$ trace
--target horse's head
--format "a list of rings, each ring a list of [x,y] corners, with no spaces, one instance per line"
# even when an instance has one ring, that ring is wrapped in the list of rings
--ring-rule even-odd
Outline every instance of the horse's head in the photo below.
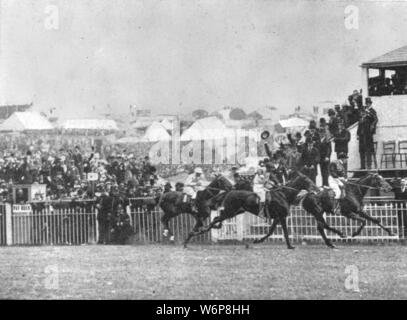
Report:
[[[366,179],[362,182],[367,185],[368,185],[373,188],[377,188],[384,191],[384,192],[388,192],[392,191],[393,188],[392,187],[380,174],[376,173],[369,173],[366,177]]]
[[[231,182],[228,179],[221,175],[217,175],[214,180],[210,183],[208,187],[211,188],[227,191],[230,191],[232,188],[233,187]]]
[[[319,190],[318,188],[311,179],[307,176],[299,172],[296,172],[295,176],[291,181],[290,183],[289,183],[292,188],[299,190],[304,190],[318,192]]]

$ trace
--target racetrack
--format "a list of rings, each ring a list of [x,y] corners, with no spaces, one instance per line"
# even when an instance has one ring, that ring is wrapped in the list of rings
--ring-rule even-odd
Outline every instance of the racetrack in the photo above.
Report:
[[[164,245],[104,246],[32,247],[0,247],[0,298],[5,299],[298,299],[337,299],[407,299],[407,247],[401,245],[367,246],[342,245],[339,250],[331,250],[321,245],[300,245],[293,251],[288,251],[284,245],[277,244],[255,245],[248,249],[242,245],[192,245],[186,250],[180,246]],[[345,280],[349,276],[345,271],[358,271],[360,292],[355,292],[352,287],[345,288]]]

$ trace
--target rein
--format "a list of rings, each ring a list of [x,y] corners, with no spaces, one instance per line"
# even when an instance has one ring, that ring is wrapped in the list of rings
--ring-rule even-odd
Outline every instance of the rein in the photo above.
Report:
[[[352,182],[347,181],[346,184],[348,184],[358,186],[360,192],[360,187],[364,187],[370,189],[382,190],[385,191],[385,189],[381,187],[373,187],[368,185],[360,184]]]

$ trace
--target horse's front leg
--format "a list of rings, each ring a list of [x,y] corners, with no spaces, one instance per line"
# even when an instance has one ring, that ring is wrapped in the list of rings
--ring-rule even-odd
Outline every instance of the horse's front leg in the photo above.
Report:
[[[324,229],[325,229],[334,233],[338,235],[343,239],[347,238],[345,237],[347,236],[343,234],[343,232],[328,225],[328,224],[324,218],[323,215],[322,215],[317,218],[316,216],[317,221],[320,222]]]
[[[190,232],[187,238],[185,239],[184,244],[184,248],[187,248],[187,245],[192,238],[196,236],[198,236],[205,233],[209,231],[213,228],[219,223],[222,223],[225,219],[226,221],[227,217],[218,216],[213,219],[213,220],[208,226],[199,230],[195,231],[194,230]]]
[[[194,216],[195,220],[196,218],[196,223],[191,232],[189,232],[187,237],[184,241],[184,246],[185,248],[187,244],[193,236],[197,234],[200,230],[203,225],[203,222],[201,218]]]
[[[252,242],[255,244],[261,243],[263,242],[272,235],[278,223],[278,219],[276,218],[274,218],[271,226],[269,231],[265,236],[260,239],[257,239]]]
[[[352,235],[352,237],[355,237],[359,235],[365,226],[366,224],[366,220],[360,217],[356,214],[353,212],[349,212],[351,213],[343,213],[344,216],[350,219],[355,220],[361,223],[359,227]]]
[[[279,218],[281,223],[285,239],[287,246],[288,249],[296,249],[290,243],[290,241],[288,233],[287,223],[286,221],[287,217],[285,216],[280,216]]]
[[[169,221],[173,216],[170,215],[166,213],[164,213],[164,214],[161,218],[161,222],[164,228],[163,235],[167,240],[169,238],[170,241],[174,241],[174,237],[170,229],[169,225]]]
[[[337,248],[333,244],[327,237],[324,230],[327,226],[329,227],[325,221],[322,215],[318,216],[315,216],[315,217],[317,221],[317,229],[324,241],[326,245],[330,248]]]
[[[363,218],[377,225],[387,232],[390,236],[393,236],[393,234],[390,229],[382,225],[379,220],[370,216],[366,213],[364,211],[360,211],[360,212],[356,213]]]

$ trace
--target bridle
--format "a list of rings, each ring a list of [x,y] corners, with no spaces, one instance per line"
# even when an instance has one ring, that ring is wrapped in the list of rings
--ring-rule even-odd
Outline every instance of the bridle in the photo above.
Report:
[[[385,188],[381,187],[375,187],[363,184],[361,184],[354,182],[347,181],[346,183],[352,185],[354,185],[358,187],[358,191],[361,192],[360,188],[363,187],[369,189],[375,190],[388,191]]]

